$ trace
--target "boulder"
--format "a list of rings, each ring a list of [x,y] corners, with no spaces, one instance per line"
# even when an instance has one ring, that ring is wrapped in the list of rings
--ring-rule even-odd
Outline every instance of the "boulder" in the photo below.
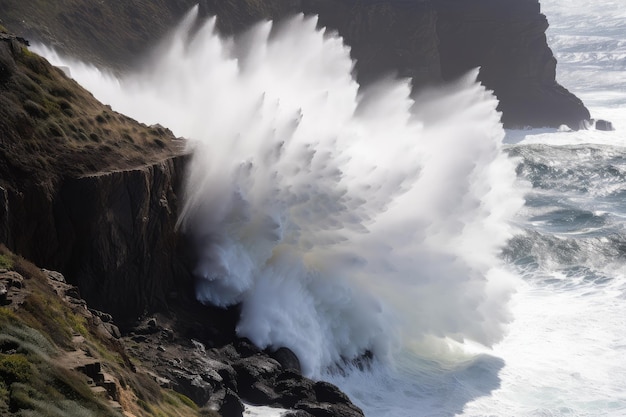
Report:
[[[298,358],[293,351],[285,347],[282,347],[270,353],[270,357],[271,357],[277,361],[285,371],[289,370],[301,375],[301,366],[300,362]]]
[[[595,128],[596,130],[605,131],[613,131],[614,129],[612,122],[605,120],[600,119],[595,121]]]

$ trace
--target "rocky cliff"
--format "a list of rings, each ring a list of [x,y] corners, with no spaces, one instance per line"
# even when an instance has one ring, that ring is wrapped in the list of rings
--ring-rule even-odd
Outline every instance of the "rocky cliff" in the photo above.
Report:
[[[5,34],[0,41],[0,215],[0,240],[13,250],[43,266],[69,273],[92,305],[125,318],[136,317],[145,310],[164,303],[173,284],[174,276],[183,277],[186,269],[175,260],[180,239],[174,228],[177,220],[177,197],[182,180],[185,160],[182,143],[167,130],[157,126],[149,127],[112,111],[44,60],[28,51],[20,40]]]
[[[556,61],[546,42],[545,32],[548,26],[546,17],[541,14],[539,0],[276,0],[260,2],[251,0],[162,0],[151,2],[112,0],[95,4],[84,1],[62,1],[46,4],[13,0],[0,0],[0,19],[25,35],[86,59],[122,70],[135,63],[144,51],[167,32],[187,9],[199,2],[202,15],[217,15],[219,29],[226,34],[238,33],[254,22],[264,19],[280,19],[287,15],[300,12],[319,15],[320,25],[338,31],[352,48],[352,55],[357,60],[356,75],[363,84],[390,74],[413,78],[415,89],[453,79],[475,67],[481,67],[479,79],[498,96],[505,126],[511,127],[568,125],[575,128],[591,116],[582,102],[555,81]]]
[[[505,126],[511,127],[568,125],[573,128],[579,128],[581,120],[590,120],[590,114],[580,100],[556,82],[556,60],[547,44],[545,32],[548,27],[548,21],[540,11],[539,0],[483,0],[477,1],[455,0],[437,0],[436,6],[438,17],[437,34],[440,44],[439,48],[442,78],[447,80],[456,78],[472,67],[480,67],[479,80],[489,88],[495,91],[500,103],[498,109],[503,112],[502,120]]]
[[[25,40],[3,32],[0,36],[0,264],[0,415],[20,415],[25,409],[45,413],[54,408],[61,415],[118,415],[211,416],[242,417],[243,401],[294,409],[292,416],[362,416],[362,412],[333,385],[302,377],[297,357],[285,348],[266,353],[235,336],[238,308],[228,310],[203,306],[195,300],[188,256],[185,237],[176,231],[182,180],[188,159],[179,140],[161,126],[146,126],[112,111],[43,59],[27,50]],[[35,260],[38,265],[64,272],[41,271],[23,258]]]

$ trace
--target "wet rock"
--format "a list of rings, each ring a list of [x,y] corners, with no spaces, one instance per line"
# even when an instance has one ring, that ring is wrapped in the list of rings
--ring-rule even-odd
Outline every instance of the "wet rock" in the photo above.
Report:
[[[237,352],[241,357],[247,357],[261,353],[261,350],[252,343],[248,338],[242,338],[235,341],[234,345]]]
[[[237,374],[237,380],[240,390],[246,386],[251,386],[258,381],[271,380],[275,376],[279,374],[281,370],[280,364],[275,360],[263,355],[256,355],[246,358],[244,358],[234,363],[233,366]]]
[[[349,398],[334,385],[323,381],[319,381],[314,385],[313,389],[315,393],[316,398],[319,402],[326,403],[331,403],[335,404],[342,403],[348,403],[350,402]]]
[[[613,131],[614,129],[612,122],[605,120],[600,119],[595,122],[595,128],[596,130],[605,131]]]
[[[276,404],[279,398],[279,396],[272,387],[263,382],[257,381],[250,386],[240,385],[239,390],[239,394],[247,401],[256,405],[269,405]]]
[[[282,347],[273,352],[269,355],[278,362],[282,366],[283,370],[289,370],[301,374],[301,365],[299,360],[295,353],[286,347]]]
[[[224,398],[219,409],[219,413],[224,417],[242,417],[245,409],[243,404],[238,396],[231,390],[227,389],[225,392]]]
[[[314,382],[294,374],[291,375],[283,373],[278,377],[275,387],[275,391],[279,396],[277,403],[286,408],[294,408],[297,403],[304,400],[311,402],[315,402],[315,395],[313,389]]]

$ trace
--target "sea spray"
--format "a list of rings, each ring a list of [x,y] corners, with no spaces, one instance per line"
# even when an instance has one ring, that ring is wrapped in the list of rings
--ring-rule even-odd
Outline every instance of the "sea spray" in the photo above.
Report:
[[[364,89],[355,82],[348,48],[337,35],[317,28],[317,18],[299,15],[278,24],[263,21],[239,37],[223,39],[215,33],[215,18],[195,26],[197,9],[193,9],[141,72],[118,78],[70,62],[73,76],[114,109],[149,124],[160,123],[187,139],[193,156],[189,169],[180,221],[181,229],[193,237],[198,249],[197,296],[200,301],[223,306],[242,303],[241,319],[236,331],[261,347],[289,347],[300,357],[306,375],[318,376],[334,364],[371,352],[383,361],[393,356],[398,347],[433,350],[431,341],[472,340],[488,346],[501,339],[510,315],[506,304],[514,288],[513,278],[503,269],[498,253],[513,233],[509,221],[523,203],[512,163],[501,151],[502,131],[494,97],[476,82],[476,70],[449,86],[411,97],[409,80],[383,80]]]

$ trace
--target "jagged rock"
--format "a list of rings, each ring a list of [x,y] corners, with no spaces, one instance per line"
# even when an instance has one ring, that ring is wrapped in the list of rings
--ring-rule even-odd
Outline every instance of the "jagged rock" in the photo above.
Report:
[[[272,387],[261,381],[258,381],[249,386],[245,385],[240,385],[239,395],[252,404],[261,405],[276,404],[279,398],[279,396]]]
[[[286,408],[294,408],[297,403],[304,400],[314,402],[315,400],[315,395],[313,389],[314,382],[293,373],[285,372],[278,377],[275,387],[275,391],[280,395],[277,403]]]
[[[204,406],[209,400],[214,391],[213,386],[198,375],[188,375],[183,372],[177,371],[175,380],[173,382],[174,389],[188,397],[200,406]]]
[[[317,401],[324,403],[348,403],[350,402],[349,398],[334,385],[323,381],[319,381],[314,385],[313,389],[315,393]]]
[[[237,374],[237,382],[240,392],[252,386],[258,381],[269,381],[281,372],[281,365],[275,360],[263,355],[256,355],[245,358],[239,360],[232,365]]]
[[[242,417],[245,408],[239,397],[230,389],[226,389],[225,394],[218,412],[224,417]]]
[[[106,322],[102,324],[104,327],[110,335],[117,339],[121,338],[121,333],[118,327],[110,322]]]
[[[44,268],[42,270],[47,276],[50,279],[57,282],[66,283],[66,280],[62,273],[55,271],[48,270]]]
[[[112,321],[112,317],[110,314],[102,312],[98,310],[92,309],[90,308],[89,310],[93,315],[97,317],[104,323],[108,323]]]

